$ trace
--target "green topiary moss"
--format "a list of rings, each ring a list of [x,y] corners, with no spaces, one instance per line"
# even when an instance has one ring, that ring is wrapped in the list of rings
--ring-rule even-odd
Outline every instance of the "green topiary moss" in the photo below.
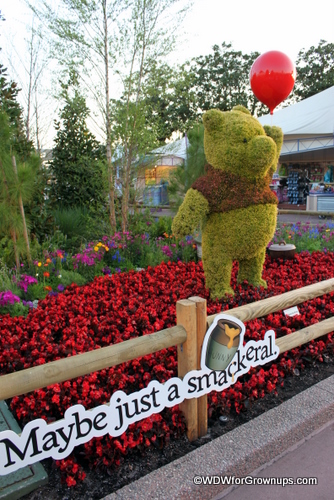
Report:
[[[233,259],[239,262],[238,282],[246,281],[256,286],[266,286],[262,273],[266,247],[274,235],[277,215],[277,199],[270,189],[269,184],[277,163],[283,139],[282,131],[276,127],[263,127],[244,107],[238,106],[229,112],[211,110],[204,114],[203,119],[205,129],[204,144],[206,157],[210,164],[207,168],[206,176],[197,180],[187,194],[173,223],[173,231],[177,234],[183,235],[193,230],[201,221],[202,227],[202,241],[203,263],[207,286],[210,290],[211,297],[218,299],[233,292],[230,282]]]
[[[202,254],[203,266],[206,278],[206,285],[209,289],[211,298],[221,298],[226,294],[233,294],[230,284],[232,264],[236,259],[239,263],[238,283],[246,280],[254,286],[266,286],[262,278],[262,268],[264,260],[266,247],[274,235],[277,215],[277,206],[273,204],[250,206],[244,209],[233,210],[226,213],[215,213],[209,216],[202,229]]]
[[[180,207],[177,214],[174,219],[172,225],[172,232],[177,237],[182,237],[191,234],[204,220],[209,211],[209,203],[199,191],[190,188],[187,192],[184,201]]]
[[[274,161],[271,166],[269,172],[268,172],[271,178],[273,176],[272,175],[276,170],[279,158],[280,153],[283,143],[283,134],[282,129],[276,126],[272,126],[264,125],[264,129],[267,136],[272,138],[275,142],[276,146],[276,153]]]

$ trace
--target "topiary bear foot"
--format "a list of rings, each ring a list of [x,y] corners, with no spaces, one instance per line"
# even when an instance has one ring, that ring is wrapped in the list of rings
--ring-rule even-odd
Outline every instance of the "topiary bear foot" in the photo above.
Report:
[[[267,289],[267,282],[261,278],[261,279],[258,280],[252,283],[249,284],[251,284],[255,287],[262,287],[266,289]]]
[[[237,281],[239,283],[246,281],[255,287],[261,287],[267,288],[267,282],[261,278],[262,270],[265,258],[265,250],[262,250],[259,254],[254,257],[250,259],[239,260],[239,269]]]
[[[225,299],[229,297],[229,296],[232,297],[234,296],[234,291],[231,287],[225,288],[220,288],[216,287],[218,288],[212,289],[210,291],[210,297],[212,300],[216,300]]]

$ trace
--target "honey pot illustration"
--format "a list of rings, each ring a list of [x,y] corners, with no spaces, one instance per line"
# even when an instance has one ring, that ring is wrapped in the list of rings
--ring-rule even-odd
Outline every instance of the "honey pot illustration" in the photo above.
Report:
[[[219,319],[216,326],[212,331],[208,339],[205,360],[205,364],[209,369],[222,371],[226,369],[232,360],[239,346],[241,338],[240,336],[242,329],[240,325],[229,319]]]

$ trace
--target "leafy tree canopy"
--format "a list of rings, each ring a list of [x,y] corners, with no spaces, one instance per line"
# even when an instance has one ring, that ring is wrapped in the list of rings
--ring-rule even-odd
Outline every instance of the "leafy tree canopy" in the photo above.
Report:
[[[303,49],[299,52],[296,64],[297,75],[294,93],[298,100],[310,97],[334,85],[334,43],[329,43],[324,40],[320,40],[318,47],[311,46],[308,50]]]
[[[24,132],[23,115],[23,111],[17,100],[17,97],[20,90],[15,82],[8,80],[7,69],[0,63],[0,110],[8,116],[10,126],[12,127],[13,137],[13,150],[18,155],[20,160],[25,161],[32,153],[34,148],[32,142],[27,140]]]
[[[235,51],[230,44],[223,42],[221,46],[213,45],[213,53],[205,56],[201,56],[193,59],[192,71],[195,76],[193,82],[196,99],[196,103],[201,113],[210,109],[219,109],[223,111],[231,110],[236,105],[242,105],[248,108],[253,113],[259,115],[267,111],[264,105],[256,99],[251,90],[249,82],[249,74],[252,64],[259,55],[259,53],[244,54],[240,51]]]

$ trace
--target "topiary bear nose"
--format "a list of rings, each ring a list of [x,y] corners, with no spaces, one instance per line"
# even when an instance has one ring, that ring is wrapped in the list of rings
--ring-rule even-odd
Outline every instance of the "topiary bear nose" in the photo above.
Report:
[[[266,174],[275,158],[276,152],[276,145],[274,141],[270,137],[264,136],[257,136],[252,139],[249,144],[248,153],[248,164],[252,167],[252,171],[255,175]]]

